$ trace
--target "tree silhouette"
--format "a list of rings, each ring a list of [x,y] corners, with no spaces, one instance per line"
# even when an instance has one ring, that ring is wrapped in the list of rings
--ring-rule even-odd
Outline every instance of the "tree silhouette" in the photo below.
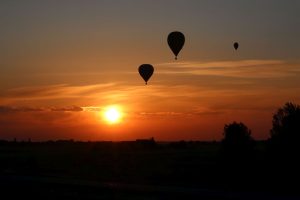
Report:
[[[299,142],[300,144],[300,106],[289,102],[277,110],[277,111],[273,116],[272,122],[273,126],[270,132],[271,137],[268,142],[268,150],[270,161],[269,165],[270,175],[271,178],[276,177],[276,180],[287,183],[294,183],[300,179],[300,171],[299,169],[300,165],[299,161],[300,149]],[[292,184],[287,184],[291,187],[296,187]]]
[[[296,149],[298,151],[300,150],[298,146],[299,146],[300,138],[300,105],[294,104],[290,102],[287,102],[283,107],[279,108],[275,114],[274,113],[272,122],[273,126],[270,132],[271,137],[270,141],[273,147],[277,148],[277,150],[285,151],[289,151],[289,153],[293,153]]]
[[[223,138],[222,143],[223,151],[227,154],[228,154],[232,156],[243,156],[252,152],[254,145],[254,141],[251,136],[251,131],[247,126],[242,123],[232,122],[234,123],[229,124],[225,124],[224,129],[223,136],[224,134],[224,140]]]

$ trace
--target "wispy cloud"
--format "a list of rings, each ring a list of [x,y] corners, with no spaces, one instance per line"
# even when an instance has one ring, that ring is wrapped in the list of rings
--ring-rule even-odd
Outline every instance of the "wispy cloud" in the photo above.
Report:
[[[51,111],[60,112],[79,112],[84,111],[83,108],[82,108],[78,106],[70,106],[66,107],[54,107],[50,108]]]
[[[0,113],[6,113],[21,112],[37,112],[44,111],[44,109],[42,108],[25,107],[20,107],[6,106],[0,106]]]
[[[226,113],[226,110],[224,109],[214,109],[202,106],[198,106],[194,108],[191,112],[192,115],[218,115]]]
[[[78,106],[57,107],[35,107],[17,106],[0,106],[0,114],[10,113],[25,112],[78,112],[83,111],[83,108],[82,108]]]
[[[171,117],[181,117],[185,115],[185,113],[181,112],[177,112],[170,111],[166,112],[142,112],[136,113],[138,117],[149,118],[159,117],[158,118],[166,117],[170,118]]]
[[[279,60],[238,60],[234,61],[222,61],[202,62],[187,62],[169,63],[165,63],[157,64],[163,66],[168,66],[172,65],[176,67],[184,67],[188,68],[195,67],[208,68],[206,67],[212,68],[225,67],[229,68],[234,67],[245,67],[263,65],[270,65],[279,64],[283,64],[286,62]]]
[[[183,118],[196,116],[213,115],[211,116],[223,114],[227,112],[225,109],[211,109],[203,106],[203,107],[198,106],[196,107],[191,109],[183,112],[173,111],[155,112],[141,112],[135,113],[137,117],[146,118],[169,118],[167,119],[174,118]]]
[[[105,92],[114,90],[118,87],[116,83],[107,83],[103,84],[83,85],[73,85],[65,84],[55,85],[35,86],[19,87],[5,90],[1,91],[0,98],[0,104],[5,105],[35,105],[35,104],[48,106],[49,105],[62,105],[70,104],[82,105],[86,104],[90,104],[90,101],[101,98],[105,98]],[[60,102],[59,104],[55,103],[50,102]]]
[[[103,108],[101,107],[93,106],[89,106],[87,107],[82,107],[83,111],[90,112],[97,112],[102,111]]]
[[[4,92],[0,95],[0,97],[21,98],[41,98],[39,99],[48,98],[71,97],[77,97],[101,91],[106,88],[109,88],[115,85],[115,83],[104,83],[106,84],[84,85],[77,86],[65,84],[56,85],[36,86],[21,87],[10,89]]]
[[[144,86],[139,78],[125,82],[111,82],[98,84],[86,85],[59,84],[55,85],[21,87],[8,89],[0,93],[0,104],[13,104],[14,101],[20,104],[20,101],[53,101],[61,99],[72,101],[77,105],[90,106],[99,105],[110,102],[122,102],[134,99],[149,98],[167,98],[174,97],[182,98],[180,97],[192,98],[212,94],[217,95],[241,92],[247,90],[248,94],[252,91],[256,93],[262,90],[271,89],[275,86],[284,87],[298,87],[300,72],[298,63],[289,63],[279,60],[240,60],[236,61],[198,62],[165,63],[157,64],[156,71],[151,80],[150,85]],[[136,72],[135,76],[139,76]]]
[[[284,61],[280,60],[239,60],[235,61],[229,61],[207,62],[191,62],[171,63],[167,63],[157,64],[163,69],[160,69],[160,73],[173,74],[179,74],[204,75],[222,76],[233,77],[256,78],[274,78],[279,77],[292,76],[296,73],[300,73],[299,64],[295,63],[288,63]]]
[[[124,107],[124,112],[133,117],[148,118],[171,118],[226,115],[231,112],[244,111],[255,111],[270,112],[274,111],[277,106],[283,103],[287,100],[292,100],[296,101],[300,98],[298,94],[300,91],[300,71],[297,67],[298,63],[289,63],[278,60],[244,60],[240,61],[203,62],[169,63],[164,63],[157,66],[156,73],[148,86],[144,85],[142,80],[138,77],[136,81],[129,80],[128,82],[113,82],[88,85],[81,85],[63,84],[40,86],[32,86],[9,89],[1,92],[0,99],[0,105],[11,105],[9,106],[0,106],[0,113],[25,112],[63,112],[83,112],[80,114],[95,114],[90,112],[101,112],[105,106],[119,104]],[[77,105],[75,106],[64,106],[66,105]],[[21,105],[31,105],[29,106],[19,106]]]

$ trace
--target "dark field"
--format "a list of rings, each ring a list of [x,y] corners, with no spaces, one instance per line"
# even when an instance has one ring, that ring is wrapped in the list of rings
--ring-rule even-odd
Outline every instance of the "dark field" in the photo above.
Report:
[[[256,142],[254,150],[250,155],[238,155],[234,157],[225,156],[221,148],[221,144],[217,142],[175,142],[169,143],[145,141],[123,142],[84,142],[62,141],[37,143],[29,142],[4,142],[0,143],[0,185],[4,199],[27,197],[41,199],[180,199],[184,198],[193,199],[256,199],[260,198],[267,199],[300,199],[298,184],[299,170],[289,164],[289,160],[282,160],[274,159],[274,156],[270,156],[266,148],[266,142]]]

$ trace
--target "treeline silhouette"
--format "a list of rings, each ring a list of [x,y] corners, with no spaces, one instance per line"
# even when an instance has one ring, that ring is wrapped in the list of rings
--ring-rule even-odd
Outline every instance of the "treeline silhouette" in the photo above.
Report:
[[[248,180],[254,184],[261,184],[268,188],[278,191],[299,191],[298,185],[296,184],[300,179],[300,159],[300,106],[291,102],[287,102],[286,104],[277,110],[273,117],[272,124],[272,128],[270,131],[270,137],[266,142],[261,142],[259,146],[255,145],[256,141],[251,136],[251,130],[244,124],[235,122],[224,125],[224,138],[222,141],[222,153],[223,165],[229,174],[229,175],[225,177],[231,180],[239,180],[241,184]],[[265,149],[264,154],[261,153],[258,148]],[[255,180],[259,181],[260,183],[255,182]]]
[[[299,105],[288,102],[283,107],[279,108],[273,116],[272,124],[272,128],[270,131],[270,138],[267,140],[266,147],[272,159],[287,159],[290,161],[297,161],[293,164],[299,163],[298,162],[295,158],[300,156],[300,107]],[[251,131],[246,125],[242,123],[233,122],[233,123],[225,125],[223,134],[224,138],[222,142],[223,153],[227,156],[235,158],[240,158],[244,159],[248,156],[250,156],[253,154],[255,141],[251,136]]]
[[[276,111],[272,120],[273,127],[270,131],[270,138],[265,141],[255,141],[251,135],[251,131],[243,122],[232,122],[224,126],[222,141],[207,142],[195,141],[157,142],[154,138],[120,142],[85,142],[70,140],[63,140],[39,142],[33,142],[29,139],[25,141],[12,141],[0,140],[0,175],[12,174],[16,175],[45,176],[57,176],[67,178],[74,178],[102,181],[144,184],[194,186],[205,188],[214,188],[244,191],[267,191],[272,193],[295,194],[300,194],[297,183],[300,179],[300,167],[299,163],[300,149],[300,106],[289,102]]]

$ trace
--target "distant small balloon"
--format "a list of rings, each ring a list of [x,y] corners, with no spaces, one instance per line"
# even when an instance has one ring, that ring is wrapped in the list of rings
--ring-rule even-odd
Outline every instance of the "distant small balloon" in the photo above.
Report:
[[[168,36],[168,44],[170,48],[174,54],[175,56],[176,61],[177,59],[177,57],[179,53],[184,45],[185,41],[185,37],[183,33],[176,31],[175,32],[171,32]]]
[[[235,42],[233,46],[234,46],[235,50],[237,50],[239,46],[239,43]]]
[[[141,64],[143,65],[139,66],[138,70],[140,75],[140,76],[144,79],[146,86],[148,81],[152,75],[154,71],[154,67],[150,64]]]

